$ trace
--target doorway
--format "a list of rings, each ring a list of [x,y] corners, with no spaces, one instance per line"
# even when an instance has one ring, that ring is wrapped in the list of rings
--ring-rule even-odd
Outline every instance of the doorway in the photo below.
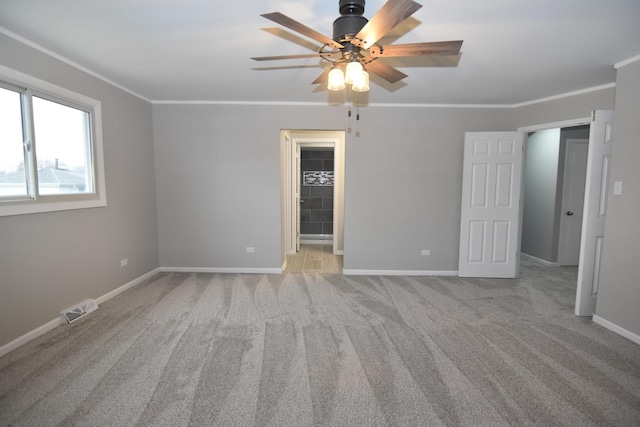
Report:
[[[589,140],[587,154],[587,161],[582,225],[578,267],[575,312],[576,316],[590,316],[594,313],[597,298],[600,266],[603,244],[605,238],[604,227],[606,216],[611,151],[613,143],[613,111],[603,110],[595,110],[589,118],[564,122],[561,126],[544,125],[518,129],[522,131],[534,131],[558,127],[568,127],[589,124]]]
[[[331,237],[331,254],[336,255],[344,255],[344,209],[345,131],[287,130],[281,130],[281,181],[282,243],[281,247],[283,270],[286,268],[287,256],[298,253],[303,235],[301,225],[310,213],[305,204],[305,196],[309,200],[312,186],[317,188],[314,192],[321,194],[328,193],[327,187],[332,187],[332,221],[322,217],[328,214],[321,209],[314,209],[314,217],[322,228],[321,232],[311,233],[311,228],[305,229],[308,239],[319,240]],[[303,163],[302,151],[324,153],[319,156],[325,158],[330,151],[333,157],[322,160],[333,163],[333,174],[324,173],[316,167],[303,171],[301,167]],[[313,203],[321,203],[316,208],[320,207],[323,202],[328,203],[321,197],[313,197]],[[308,172],[306,179],[308,189],[302,184],[305,177],[304,172]]]
[[[579,125],[536,130],[526,134],[523,174],[523,209],[521,251],[522,257],[546,266],[574,266],[578,265],[584,196],[584,185],[586,174],[586,157],[589,135],[589,125]]]

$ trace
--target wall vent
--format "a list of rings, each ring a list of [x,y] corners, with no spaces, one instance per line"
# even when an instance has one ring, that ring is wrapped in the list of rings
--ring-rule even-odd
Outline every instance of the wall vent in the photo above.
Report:
[[[89,299],[77,305],[64,311],[61,314],[63,318],[67,323],[71,323],[88,314],[98,309],[98,306],[94,300]]]

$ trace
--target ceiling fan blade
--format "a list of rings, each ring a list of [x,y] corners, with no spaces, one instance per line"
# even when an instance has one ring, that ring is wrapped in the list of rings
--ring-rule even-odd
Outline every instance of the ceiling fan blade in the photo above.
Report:
[[[318,76],[312,83],[313,84],[322,84],[327,82],[328,80],[328,74],[331,68],[328,68],[324,70],[323,73]]]
[[[274,12],[260,15],[263,17],[304,35],[320,43],[336,48],[343,48],[343,45],[340,44],[318,32],[278,12]]]
[[[402,57],[426,55],[458,55],[463,41],[458,41],[430,42],[404,44],[384,46],[372,46],[369,52],[371,57]]]
[[[320,58],[320,55],[316,53],[317,54],[305,54],[293,55],[275,56],[253,57],[251,59],[258,61],[284,60],[289,59],[313,58]]]
[[[373,61],[365,65],[366,70],[374,73],[378,75],[386,80],[391,83],[395,83],[408,76],[397,69],[379,61]]]
[[[364,49],[369,49],[388,32],[410,16],[423,6],[411,0],[389,0],[369,21],[358,33],[352,43]]]

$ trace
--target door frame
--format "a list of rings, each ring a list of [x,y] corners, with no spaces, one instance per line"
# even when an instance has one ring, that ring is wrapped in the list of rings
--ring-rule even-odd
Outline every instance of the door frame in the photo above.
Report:
[[[297,228],[297,221],[299,217],[299,195],[296,190],[296,181],[298,176],[296,155],[300,147],[332,147],[334,154],[334,199],[333,222],[333,253],[337,255],[344,255],[344,182],[345,160],[345,144],[346,132],[342,130],[325,131],[303,130],[281,130],[281,177],[282,229],[282,246],[283,264],[286,260],[286,255],[296,254]]]
[[[550,123],[521,127],[517,129],[526,133],[555,128],[565,128],[586,125],[591,125],[592,121],[592,116],[587,117]],[[591,168],[587,168],[586,175],[587,173],[587,181],[592,172]],[[577,291],[575,301],[577,307],[579,295]],[[581,239],[581,254],[583,250],[584,239]],[[526,137],[525,140],[525,146],[524,155],[526,155]],[[584,207],[583,209],[583,219],[584,217]],[[578,315],[577,311],[575,315]]]

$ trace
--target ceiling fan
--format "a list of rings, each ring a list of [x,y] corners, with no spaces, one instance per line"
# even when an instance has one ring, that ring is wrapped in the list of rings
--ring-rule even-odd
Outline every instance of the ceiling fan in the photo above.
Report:
[[[369,91],[369,77],[367,70],[376,74],[391,83],[395,83],[408,76],[402,72],[377,59],[391,57],[405,57],[427,55],[458,55],[463,41],[425,42],[382,46],[377,43],[391,30],[423,6],[411,0],[390,0],[369,20],[363,16],[365,7],[365,0],[339,0],[339,11],[341,15],[333,22],[333,37],[330,38],[278,12],[263,14],[261,16],[310,38],[322,44],[317,53],[279,56],[253,57],[255,61],[263,61],[306,58],[319,58],[332,63],[332,67],[326,69],[312,84],[318,84],[328,80],[328,90],[340,90],[345,88],[345,84],[351,84],[352,91],[361,92]]]

